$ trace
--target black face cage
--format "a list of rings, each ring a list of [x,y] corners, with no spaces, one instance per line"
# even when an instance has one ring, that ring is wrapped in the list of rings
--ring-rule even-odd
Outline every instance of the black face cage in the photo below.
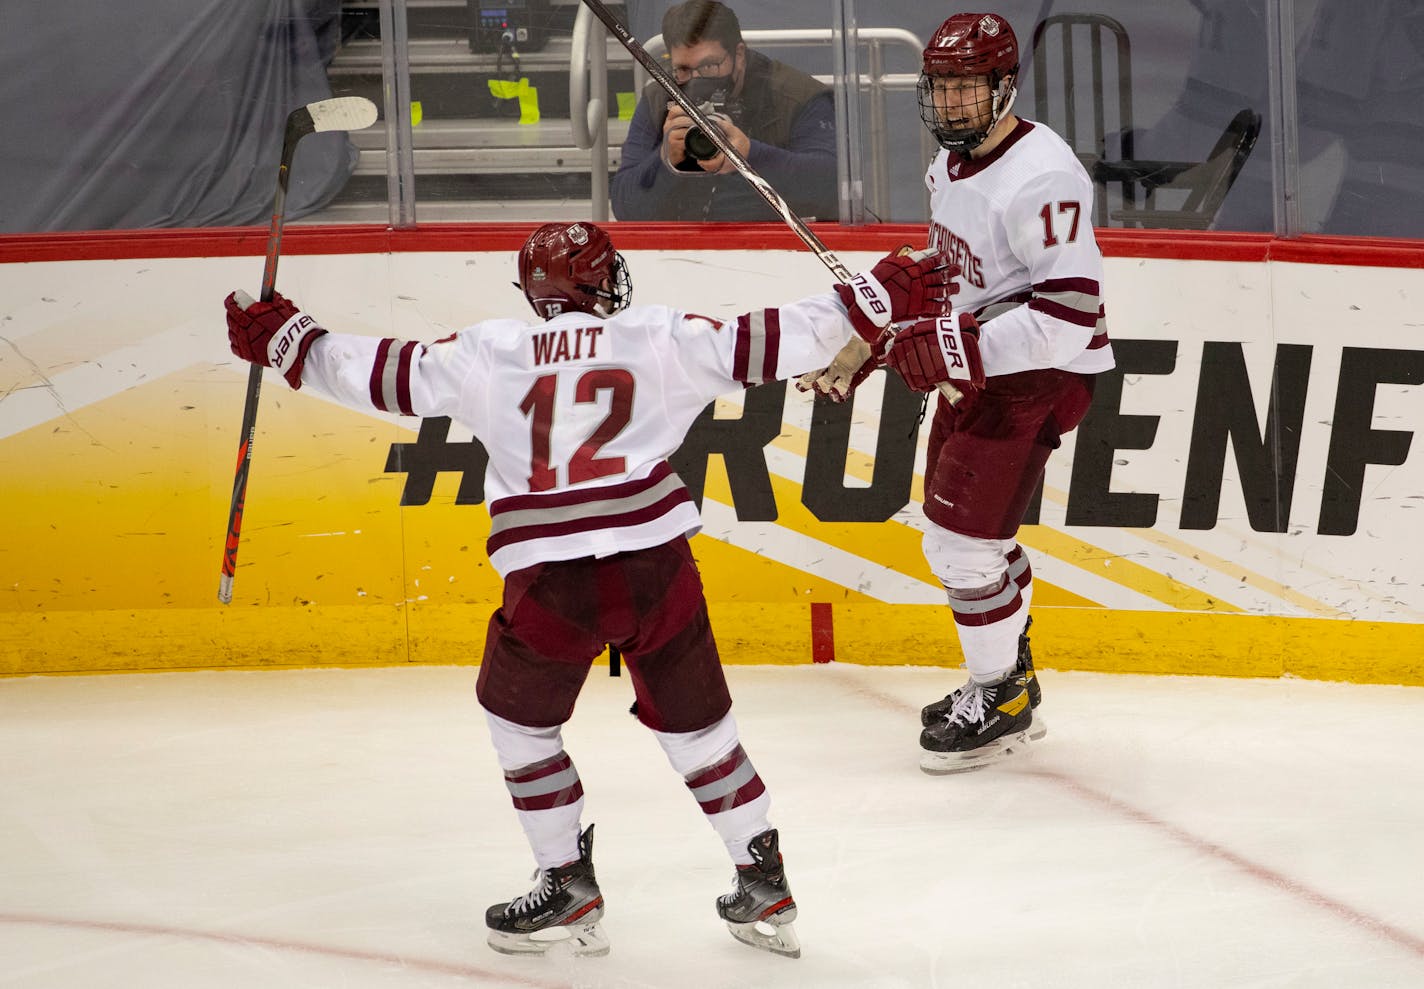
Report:
[[[950,126],[935,105],[933,95],[933,81],[936,77],[922,72],[917,85],[917,99],[922,122],[943,148],[966,156],[985,141],[989,132],[998,121],[1006,90],[1003,77],[996,71],[990,75],[990,96],[964,108],[973,114],[973,120],[967,120],[959,126]],[[973,121],[988,120],[982,127],[973,127]]]
[[[596,304],[596,308],[602,316],[611,316],[627,308],[631,301],[632,288],[631,275],[624,259],[620,252],[614,251],[614,258],[610,274],[611,288],[605,291],[601,286],[585,285],[578,286],[584,293],[602,301]]]

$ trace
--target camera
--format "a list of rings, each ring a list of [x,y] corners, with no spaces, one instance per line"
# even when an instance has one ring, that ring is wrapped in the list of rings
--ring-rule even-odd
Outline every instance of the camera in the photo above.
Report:
[[[687,157],[697,161],[706,161],[716,157],[721,151],[707,134],[699,126],[693,125],[685,134],[684,145]],[[697,108],[706,116],[721,115],[735,122],[735,115],[740,112],[740,106],[728,100],[725,90],[719,90]]]

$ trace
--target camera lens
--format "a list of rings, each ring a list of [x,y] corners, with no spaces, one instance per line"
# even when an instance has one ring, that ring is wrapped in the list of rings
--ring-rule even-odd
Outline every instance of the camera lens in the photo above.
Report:
[[[721,152],[709,137],[698,126],[693,126],[686,132],[684,144],[687,156],[699,161],[707,161],[717,156]]]

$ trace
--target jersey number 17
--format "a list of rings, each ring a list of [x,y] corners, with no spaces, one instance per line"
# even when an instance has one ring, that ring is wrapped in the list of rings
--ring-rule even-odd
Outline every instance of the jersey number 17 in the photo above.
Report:
[[[1077,238],[1081,208],[1078,201],[1063,201],[1056,203],[1045,203],[1039,213],[1044,225],[1043,248],[1050,248],[1058,245],[1059,241],[1054,225],[1055,206],[1057,215],[1067,215],[1071,216],[1064,242],[1073,243]]]

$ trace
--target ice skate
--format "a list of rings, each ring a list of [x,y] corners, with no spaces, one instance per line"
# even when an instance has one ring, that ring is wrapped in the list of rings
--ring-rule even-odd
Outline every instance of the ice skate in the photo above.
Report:
[[[954,706],[942,720],[925,728],[921,735],[921,770],[933,776],[971,771],[1001,760],[1046,735],[1046,728],[1033,712],[1028,688],[1023,677],[1012,671],[1003,679],[993,684],[978,684],[972,681],[960,690]]]
[[[1033,664],[1030,642],[1028,633],[1032,623],[1032,617],[1028,615],[1024,629],[1018,640],[1018,658],[1013,672],[1023,678],[1028,694],[1031,707],[1036,709],[1041,702],[1041,686],[1037,680]],[[942,721],[949,716],[959,696],[972,684],[972,680],[941,699],[924,707],[921,714],[922,726],[928,727]]]
[[[718,898],[716,906],[718,913],[736,939],[753,947],[794,958],[800,957],[800,944],[792,925],[797,915],[797,909],[786,878],[776,829],[769,829],[751,840],[747,848],[755,861],[750,865],[739,865],[735,874],[733,891]]]
[[[603,901],[591,862],[592,824],[579,837],[578,845],[580,856],[576,861],[537,873],[538,884],[530,892],[510,902],[493,905],[487,910],[488,944],[496,951],[507,954],[543,954],[552,949],[578,956],[601,956],[609,953],[610,945],[599,923],[603,914]]]

